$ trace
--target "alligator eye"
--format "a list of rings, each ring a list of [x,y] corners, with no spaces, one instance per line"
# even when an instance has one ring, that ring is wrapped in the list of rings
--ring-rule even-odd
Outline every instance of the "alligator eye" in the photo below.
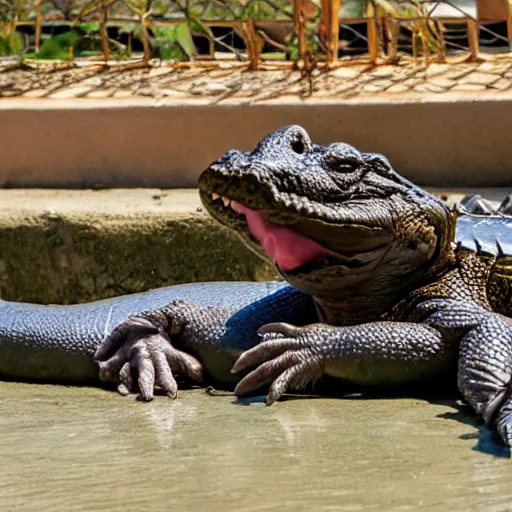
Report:
[[[340,161],[337,159],[333,158],[331,159],[327,159],[327,162],[332,169],[337,171],[344,172],[352,172],[356,170],[360,167],[360,163],[352,161]]]
[[[332,169],[343,172],[351,172],[360,167],[363,163],[361,155],[357,150],[348,144],[340,143],[334,143],[327,147],[325,157],[325,161]]]

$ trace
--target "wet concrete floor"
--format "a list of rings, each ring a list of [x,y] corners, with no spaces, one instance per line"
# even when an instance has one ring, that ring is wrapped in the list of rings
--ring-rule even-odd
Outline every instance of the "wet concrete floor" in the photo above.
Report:
[[[458,410],[453,402],[431,403],[417,399],[307,399],[287,400],[269,408],[260,403],[236,405],[231,397],[210,397],[201,390],[183,391],[174,403],[161,396],[147,405],[102,389],[10,383],[0,383],[0,510],[47,511],[245,511],[437,511],[512,511],[512,462],[507,453],[467,410]]]

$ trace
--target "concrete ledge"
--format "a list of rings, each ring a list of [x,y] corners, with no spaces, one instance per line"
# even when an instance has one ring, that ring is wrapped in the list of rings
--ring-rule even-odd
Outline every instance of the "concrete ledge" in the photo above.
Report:
[[[341,140],[352,144],[364,151],[382,152],[391,160],[396,169],[417,183],[430,185],[505,186],[511,182],[510,137],[512,130],[512,94],[499,96],[436,95],[420,99],[388,100],[303,101],[290,98],[253,104],[234,101],[216,104],[203,100],[181,102],[146,100],[81,100],[71,101],[49,100],[3,100],[0,104],[0,186],[21,187],[182,187],[194,186],[198,175],[209,163],[231,148],[249,149],[265,134],[282,125],[296,123],[303,125],[318,144]]]
[[[99,191],[13,189],[0,191],[0,294],[3,299],[43,303],[77,303],[179,283],[222,280],[262,280],[276,277],[274,270],[246,248],[237,236],[215,223],[201,208],[196,190],[122,189]],[[458,200],[465,194],[476,190],[444,190],[433,191],[448,196],[451,203]],[[501,201],[507,191],[500,189],[486,189],[483,193],[489,199]]]
[[[140,189],[103,191],[43,190],[0,190],[0,292],[2,299],[44,303],[71,303],[82,302],[184,282],[223,280],[259,280],[272,278],[275,272],[244,246],[237,236],[219,226],[201,209],[196,190],[179,190],[167,191]]]

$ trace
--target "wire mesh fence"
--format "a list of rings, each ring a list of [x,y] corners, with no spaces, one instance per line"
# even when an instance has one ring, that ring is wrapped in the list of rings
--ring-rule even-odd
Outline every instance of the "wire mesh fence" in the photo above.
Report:
[[[104,65],[136,59],[146,66],[153,59],[177,63],[185,62],[199,65],[226,60],[240,61],[254,70],[269,62],[293,66],[306,70],[322,65],[332,67],[358,59],[365,59],[374,64],[381,62],[392,63],[404,58],[423,59],[428,62],[465,59],[476,60],[487,54],[509,51],[512,32],[510,9],[507,0],[472,0],[434,1],[412,0],[70,0],[0,0],[0,56],[14,57],[22,61],[29,59],[59,59],[71,63],[79,61],[103,61]]]

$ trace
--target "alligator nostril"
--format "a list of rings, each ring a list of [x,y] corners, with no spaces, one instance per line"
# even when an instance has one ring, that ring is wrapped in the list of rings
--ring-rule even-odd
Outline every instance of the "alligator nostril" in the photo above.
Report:
[[[294,152],[298,154],[303,154],[305,151],[305,145],[303,141],[301,140],[296,140],[291,143],[291,147]]]

